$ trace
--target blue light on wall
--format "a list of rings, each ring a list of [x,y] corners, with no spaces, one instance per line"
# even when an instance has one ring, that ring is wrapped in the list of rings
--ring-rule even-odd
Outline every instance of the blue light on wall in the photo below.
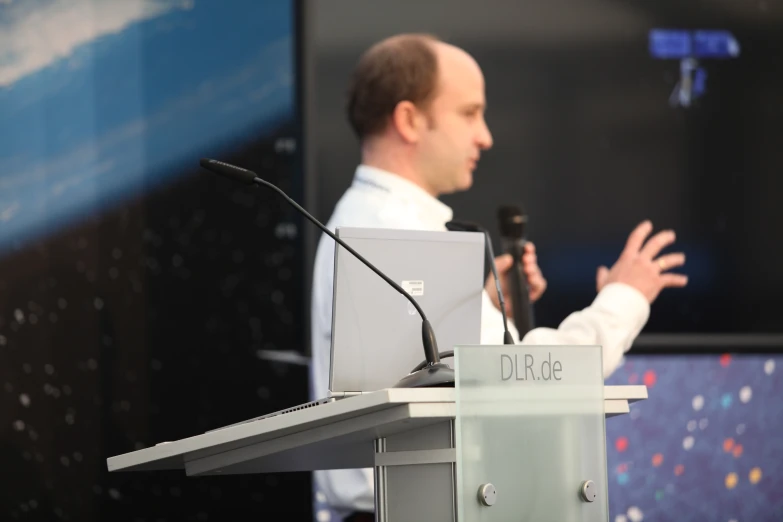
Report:
[[[651,56],[656,59],[667,60],[680,60],[680,77],[669,99],[671,106],[690,107],[693,101],[701,96],[706,92],[707,75],[705,68],[701,65],[704,60],[724,60],[737,58],[740,54],[740,46],[738,41],[730,32],[721,30],[698,30],[694,31],[661,29],[654,29],[649,32],[649,51]]]

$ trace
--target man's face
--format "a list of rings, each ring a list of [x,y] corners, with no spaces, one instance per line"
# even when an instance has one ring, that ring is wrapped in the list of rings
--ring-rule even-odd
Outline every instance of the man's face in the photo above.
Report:
[[[437,44],[439,76],[436,94],[427,111],[429,126],[421,135],[418,145],[417,161],[421,175],[428,187],[437,195],[467,190],[472,184],[473,176],[481,151],[492,147],[492,137],[484,119],[485,102],[484,79],[479,67],[469,55],[460,49],[442,44]]]

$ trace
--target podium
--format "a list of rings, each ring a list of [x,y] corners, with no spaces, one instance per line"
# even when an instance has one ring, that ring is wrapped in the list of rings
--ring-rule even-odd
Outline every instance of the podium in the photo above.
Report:
[[[336,400],[257,420],[253,420],[109,458],[107,464],[110,472],[182,469],[189,476],[239,474],[353,468],[375,468],[376,520],[383,522],[595,521],[608,521],[605,418],[629,413],[630,403],[648,398],[646,386],[603,386],[600,347],[535,346],[459,346],[454,349],[455,388],[389,388]]]

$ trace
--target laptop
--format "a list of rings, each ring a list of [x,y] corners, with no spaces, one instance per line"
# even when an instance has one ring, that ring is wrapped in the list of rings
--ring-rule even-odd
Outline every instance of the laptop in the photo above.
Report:
[[[479,344],[485,254],[484,235],[475,233],[356,228],[339,228],[337,235],[404,289],[416,300],[433,326],[440,351],[453,350],[455,345]],[[336,248],[335,259],[331,352],[330,397],[353,395],[392,387],[425,359],[421,337],[421,318],[409,301],[344,248]]]
[[[238,423],[242,424],[321,405],[342,398],[392,387],[425,359],[421,337],[421,318],[411,303],[386,282],[345,249],[336,245],[335,252],[330,376],[328,396],[283,410]],[[420,305],[433,327],[440,352],[451,350],[457,345],[480,345],[482,293],[484,285],[485,235],[469,232],[424,231],[341,227],[336,230],[336,235],[409,293]]]

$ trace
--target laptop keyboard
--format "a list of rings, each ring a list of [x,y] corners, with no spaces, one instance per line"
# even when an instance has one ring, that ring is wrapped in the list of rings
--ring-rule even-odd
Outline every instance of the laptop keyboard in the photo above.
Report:
[[[327,398],[305,403],[289,408],[281,410],[257,417],[215,429],[206,432],[209,433],[244,424],[258,421],[289,413],[306,409],[333,402],[336,398]]]

